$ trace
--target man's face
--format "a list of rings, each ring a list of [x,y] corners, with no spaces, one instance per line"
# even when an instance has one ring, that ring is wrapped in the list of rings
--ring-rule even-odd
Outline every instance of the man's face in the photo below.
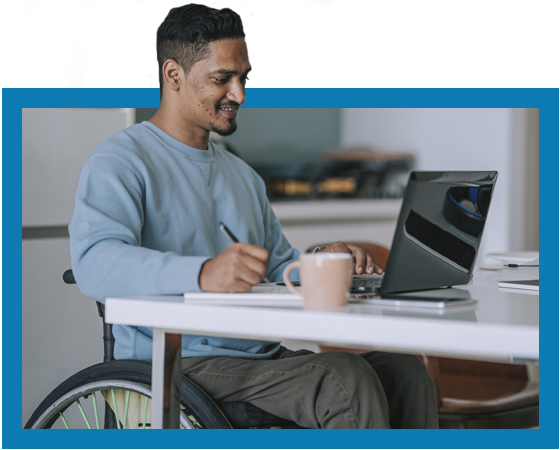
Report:
[[[248,73],[251,69],[248,57],[247,47],[244,38],[218,40],[210,43],[211,54],[208,58],[194,64],[184,83],[181,83],[181,103],[180,108],[188,126],[193,127],[193,131],[213,131],[223,136],[231,135],[237,128],[236,117],[239,106],[245,102],[245,85]]]

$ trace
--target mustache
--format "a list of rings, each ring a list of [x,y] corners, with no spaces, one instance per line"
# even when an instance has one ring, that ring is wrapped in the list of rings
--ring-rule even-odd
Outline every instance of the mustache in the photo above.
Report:
[[[222,107],[239,108],[240,106],[241,105],[236,102],[230,101],[226,101],[228,102],[223,102],[218,104],[217,106],[218,108]]]

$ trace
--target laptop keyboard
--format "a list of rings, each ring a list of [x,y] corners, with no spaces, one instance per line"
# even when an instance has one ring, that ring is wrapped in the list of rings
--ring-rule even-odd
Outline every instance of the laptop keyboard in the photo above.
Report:
[[[351,293],[355,293],[376,292],[380,289],[383,278],[378,275],[354,275],[352,280]]]
[[[352,279],[351,293],[355,294],[358,293],[374,293],[379,291],[383,279],[382,276],[376,275],[354,275]],[[293,286],[300,286],[300,281],[293,281]],[[282,281],[275,284],[282,286],[286,285]]]

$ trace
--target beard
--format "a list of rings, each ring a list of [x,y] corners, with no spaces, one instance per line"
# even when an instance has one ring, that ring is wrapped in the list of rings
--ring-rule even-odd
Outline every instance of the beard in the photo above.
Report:
[[[237,123],[235,118],[231,118],[233,119],[228,119],[228,123],[229,124],[225,125],[214,123],[211,124],[211,131],[216,132],[218,135],[223,136],[228,136],[234,133],[237,129]]]

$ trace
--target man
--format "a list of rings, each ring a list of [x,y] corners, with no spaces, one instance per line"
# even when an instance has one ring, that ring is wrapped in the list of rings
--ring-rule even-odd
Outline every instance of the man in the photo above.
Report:
[[[188,5],[172,9],[158,30],[157,43],[161,96],[161,105],[151,121],[131,126],[100,145],[84,166],[76,196],[75,214],[70,225],[72,266],[78,286],[87,295],[102,302],[107,296],[128,296],[138,294],[181,294],[188,291],[245,292],[265,278],[280,281],[284,267],[300,255],[288,243],[268,202],[263,181],[248,165],[209,141],[210,130],[225,136],[235,132],[238,107],[245,102],[245,85],[251,68],[240,17],[230,9],[217,10],[200,5]],[[372,352],[359,356],[342,352],[317,354],[307,351],[291,352],[277,343],[201,336],[182,336],[182,371],[219,402],[246,401],[272,414],[307,428],[402,428],[437,427],[433,385],[422,363],[416,357]],[[151,359],[151,328],[114,326],[116,359]],[[356,247],[339,242],[318,251],[352,252],[357,273],[380,273],[367,253]],[[222,220],[234,231],[241,243],[230,244],[217,227]]]

